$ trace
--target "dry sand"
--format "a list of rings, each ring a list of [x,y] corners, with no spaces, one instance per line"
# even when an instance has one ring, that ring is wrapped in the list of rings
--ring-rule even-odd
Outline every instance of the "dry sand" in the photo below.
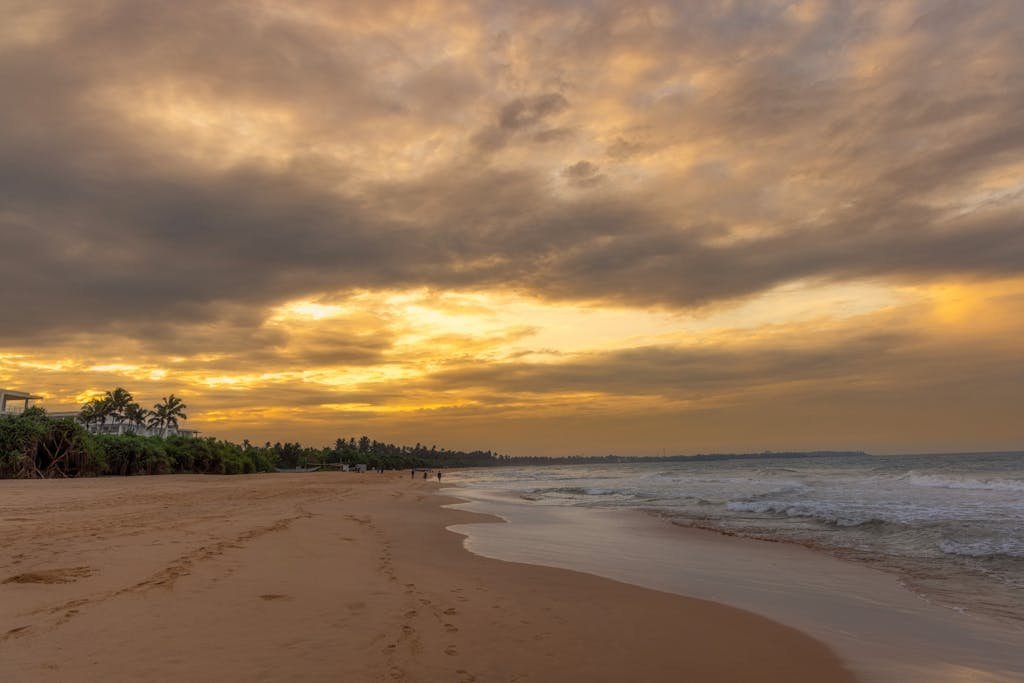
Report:
[[[446,525],[480,520],[478,515],[442,508],[435,484],[401,474],[318,473],[224,477],[178,476],[0,482],[0,681],[20,683],[54,681],[541,681],[844,682],[853,680],[830,651],[808,636],[755,615],[715,603],[666,594],[569,571],[502,562],[469,554]]]

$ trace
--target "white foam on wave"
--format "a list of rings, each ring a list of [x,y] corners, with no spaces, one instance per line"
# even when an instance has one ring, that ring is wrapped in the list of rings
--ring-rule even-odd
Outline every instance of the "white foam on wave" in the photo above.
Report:
[[[1024,558],[1024,542],[1014,539],[994,539],[962,542],[944,538],[939,544],[940,550],[945,554],[977,558],[992,557],[1005,557]]]
[[[889,521],[874,515],[859,515],[847,510],[839,510],[834,506],[827,503],[815,502],[767,501],[731,501],[726,504],[726,509],[735,512],[748,512],[758,514],[783,514],[789,517],[808,518],[813,519],[841,527],[852,527],[875,523],[882,523]]]
[[[570,487],[561,487],[541,489],[534,489],[533,493],[549,494],[572,497],[577,496],[604,496],[617,494],[628,493],[628,491],[624,489],[576,486]]]
[[[1020,480],[997,479],[957,478],[940,475],[926,474],[921,474],[911,471],[906,476],[907,481],[913,486],[932,488],[963,489],[1008,492],[1024,492],[1024,481]]]

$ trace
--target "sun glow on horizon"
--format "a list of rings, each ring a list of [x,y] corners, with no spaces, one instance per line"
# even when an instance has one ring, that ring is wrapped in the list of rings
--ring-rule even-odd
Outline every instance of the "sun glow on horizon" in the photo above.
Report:
[[[1017,153],[1021,52],[1016,8],[1001,2],[936,12],[928,3],[766,2],[753,13],[742,3],[628,6],[579,3],[224,3],[215,7],[106,0],[101,5],[63,0],[53,3],[16,2],[0,9],[0,72],[11,76],[0,134],[0,171],[6,172],[0,254],[8,287],[0,312],[0,385],[45,395],[48,409],[76,408],[94,392],[122,386],[145,401],[172,393],[185,398],[197,429],[234,438],[331,440],[339,429],[447,436],[457,445],[544,451],[549,440],[617,450],[660,446],[786,448],[848,441],[885,450],[1016,445],[1024,436],[1013,408],[1024,400],[1024,283],[1020,216],[1024,208],[1024,164]]]

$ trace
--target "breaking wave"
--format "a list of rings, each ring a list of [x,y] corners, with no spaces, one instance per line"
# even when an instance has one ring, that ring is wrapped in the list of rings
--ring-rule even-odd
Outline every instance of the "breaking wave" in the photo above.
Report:
[[[864,516],[852,514],[846,511],[839,511],[830,506],[806,502],[766,501],[733,501],[726,504],[726,509],[735,512],[744,512],[760,514],[774,514],[792,517],[808,518],[831,525],[841,527],[872,527],[897,523],[893,521],[870,515]]]
[[[905,477],[912,486],[933,488],[962,489],[1009,492],[1024,492],[1024,481],[1020,480],[964,478],[957,478],[939,475],[910,472]]]
[[[975,558],[995,558],[1004,557],[1024,559],[1024,544],[1013,540],[997,539],[963,542],[944,538],[939,544],[940,549],[944,554]]]

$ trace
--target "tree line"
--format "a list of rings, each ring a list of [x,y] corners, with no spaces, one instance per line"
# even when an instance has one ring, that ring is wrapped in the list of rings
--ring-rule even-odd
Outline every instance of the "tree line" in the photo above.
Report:
[[[0,478],[36,478],[181,473],[234,474],[272,471],[275,465],[267,453],[257,450],[247,450],[236,444],[213,438],[190,438],[175,434],[164,436],[147,436],[134,433],[116,434],[91,433],[81,422],[70,418],[53,418],[43,408],[33,407],[19,414],[0,416]]]
[[[59,477],[179,473],[237,474],[273,471],[278,468],[366,464],[369,468],[404,469],[419,467],[482,467],[506,465],[558,465],[697,460],[864,456],[862,452],[838,452],[677,455],[651,458],[619,456],[512,457],[487,450],[461,451],[417,444],[410,446],[378,441],[367,436],[338,438],[332,446],[316,448],[296,442],[253,444],[247,440],[239,444],[211,437],[191,438],[167,431],[178,427],[179,421],[187,419],[185,402],[171,394],[150,410],[142,409],[126,389],[119,387],[83,405],[78,419],[50,417],[43,408],[33,407],[19,414],[0,416],[0,478]],[[110,423],[129,426],[124,434],[91,433],[86,425]],[[144,426],[160,435],[135,434],[131,428]]]
[[[366,464],[369,468],[404,469],[419,467],[482,467],[508,465],[556,465],[698,460],[865,456],[863,452],[836,452],[680,455],[655,458],[614,456],[512,457],[488,451],[461,451],[422,445],[404,446],[373,440],[366,436],[337,439],[332,447],[308,447],[296,442],[255,445],[246,440],[239,444],[211,437],[193,438],[180,435],[150,436],[133,433],[117,434],[93,434],[78,419],[50,417],[43,408],[33,407],[19,414],[0,416],[0,478],[40,478],[180,473],[231,474],[270,472],[276,469],[345,464]],[[176,416],[184,419],[184,413],[178,409]],[[185,408],[180,401],[172,405]]]
[[[271,454],[280,467],[292,468],[336,464],[367,464],[370,468],[403,469],[418,467],[476,467],[497,464],[502,457],[490,451],[465,451],[439,448],[435,445],[428,447],[419,443],[414,446],[405,446],[377,441],[364,435],[359,437],[338,438],[332,447],[304,447],[299,443],[266,443],[262,448]],[[252,448],[247,440],[242,446]]]
[[[149,410],[142,408],[126,389],[119,387],[83,405],[77,419],[51,417],[43,408],[33,407],[19,414],[0,416],[0,478],[37,478],[182,473],[236,474],[274,471],[274,469],[336,464],[366,464],[369,468],[400,469],[419,467],[470,467],[497,464],[504,457],[489,451],[461,451],[422,445],[402,446],[373,440],[366,436],[337,439],[333,447],[315,448],[292,442],[256,445],[247,440],[240,444],[214,438],[191,438],[167,431],[178,428],[179,420],[187,419],[185,402],[171,394]],[[91,433],[88,426],[110,423],[127,426],[126,434]],[[158,435],[135,433],[135,429],[155,431]]]
[[[334,447],[314,448],[291,442],[255,446],[247,440],[239,444],[211,437],[194,438],[178,435],[150,436],[133,433],[117,434],[92,433],[79,421],[69,418],[53,418],[43,408],[33,407],[19,414],[0,416],[0,478],[44,478],[184,473],[219,474],[240,474],[272,471],[276,469],[335,464],[366,464],[369,468],[404,469],[419,467],[460,467],[483,466],[497,462],[497,457],[489,451],[466,452],[432,447],[387,444],[364,437],[337,440]]]
[[[125,424],[137,427],[146,427],[164,432],[169,428],[176,429],[180,420],[186,420],[187,416],[184,411],[188,407],[172,393],[150,409],[145,409],[135,402],[133,395],[122,387],[118,387],[111,391],[107,391],[104,396],[93,399],[82,406],[78,418],[85,424],[104,424],[109,421],[119,425]]]

